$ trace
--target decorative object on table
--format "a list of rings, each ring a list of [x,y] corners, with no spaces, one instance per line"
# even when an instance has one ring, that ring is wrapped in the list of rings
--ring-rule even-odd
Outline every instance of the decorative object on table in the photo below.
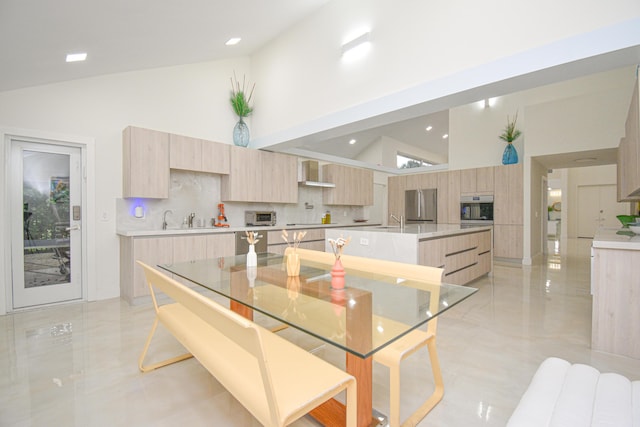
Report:
[[[332,289],[344,289],[345,283],[344,274],[345,276],[345,271],[340,259],[345,246],[347,246],[351,239],[351,236],[346,239],[342,237],[336,239],[328,239],[328,240],[332,247],[336,260],[332,268],[331,273],[332,280],[331,281],[331,285]]]
[[[628,228],[629,224],[635,222],[637,218],[640,218],[640,216],[632,215],[616,215],[617,219],[622,223],[623,228]]]
[[[503,153],[502,163],[505,165],[518,163],[518,155],[513,143],[521,134],[520,130],[516,129],[517,111],[514,118],[512,122],[507,115],[507,125],[504,130],[504,132],[498,137],[508,143]]]
[[[345,301],[346,297],[344,288],[342,289],[336,289],[332,288],[330,291],[331,299],[333,306],[334,312],[337,317],[341,316],[345,309]]]
[[[247,147],[250,140],[250,134],[248,126],[243,119],[251,114],[253,109],[250,105],[251,100],[255,86],[255,82],[248,96],[246,94],[245,76],[241,87],[234,71],[234,77],[230,79],[232,88],[230,100],[233,109],[239,119],[233,130],[233,140],[235,145],[238,146]]]
[[[247,241],[249,244],[249,250],[246,257],[246,267],[253,267],[257,266],[257,255],[255,251],[255,245],[259,240],[258,232],[248,231],[244,231],[247,237]]]
[[[286,262],[287,276],[298,276],[300,269],[300,263],[299,256],[296,252],[296,250],[303,239],[306,235],[307,231],[293,232],[293,241],[289,243],[289,234],[286,229],[282,229],[282,239],[286,242],[289,247],[293,248],[293,251],[287,254]]]
[[[252,288],[255,286],[255,280],[257,277],[257,266],[247,266],[246,269],[247,278],[249,282],[249,287]]]

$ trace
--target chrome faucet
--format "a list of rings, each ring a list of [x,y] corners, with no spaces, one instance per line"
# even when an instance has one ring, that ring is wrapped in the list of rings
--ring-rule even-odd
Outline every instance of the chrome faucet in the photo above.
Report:
[[[403,215],[399,215],[401,216],[399,218],[392,214],[391,213],[390,217],[399,223],[401,229],[404,229],[405,227],[405,219]]]
[[[194,213],[192,213],[188,215],[188,228],[193,228],[193,221],[195,217],[196,214]]]
[[[163,212],[163,216],[162,229],[165,230],[167,229],[167,224],[166,217],[167,213],[173,213],[173,211],[169,209]]]

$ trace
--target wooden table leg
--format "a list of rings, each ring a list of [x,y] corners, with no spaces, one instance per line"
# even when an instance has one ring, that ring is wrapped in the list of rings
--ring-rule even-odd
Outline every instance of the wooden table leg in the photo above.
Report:
[[[377,425],[378,420],[373,417],[372,396],[372,357],[363,359],[348,352],[346,354],[346,371],[356,378],[357,386],[357,397],[358,427],[368,427]],[[346,409],[345,405],[333,399],[331,399],[310,412],[310,415],[321,423],[322,425],[330,427],[342,427],[346,425]]]

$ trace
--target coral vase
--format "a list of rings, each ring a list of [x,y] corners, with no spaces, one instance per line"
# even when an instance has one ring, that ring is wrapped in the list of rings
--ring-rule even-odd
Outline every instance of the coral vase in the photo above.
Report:
[[[331,285],[332,289],[344,289],[345,283],[345,272],[342,263],[338,257],[335,262],[333,267],[331,271]]]
[[[292,277],[293,276],[299,276],[300,266],[299,254],[295,253],[288,253],[286,259],[286,263],[287,275]]]

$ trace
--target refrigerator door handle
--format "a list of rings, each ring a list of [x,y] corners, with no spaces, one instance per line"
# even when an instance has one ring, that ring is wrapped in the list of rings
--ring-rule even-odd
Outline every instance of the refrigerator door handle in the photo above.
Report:
[[[417,190],[418,200],[418,210],[417,215],[418,213],[418,219],[422,219],[422,215],[421,211],[422,205],[422,192],[421,190]]]

